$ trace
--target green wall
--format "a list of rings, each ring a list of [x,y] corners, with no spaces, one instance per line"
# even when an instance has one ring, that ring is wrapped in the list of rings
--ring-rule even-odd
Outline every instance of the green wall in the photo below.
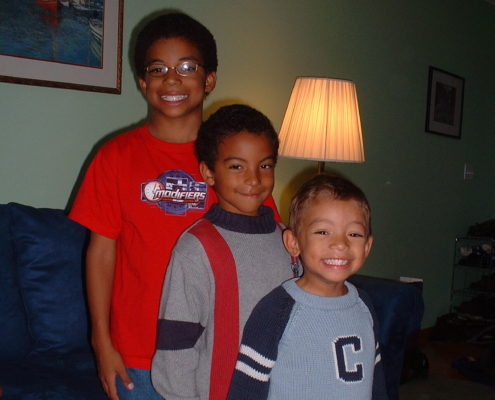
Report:
[[[257,107],[268,115],[279,129],[296,76],[322,76],[350,79],[356,82],[361,113],[366,159],[365,164],[327,164],[327,170],[343,173],[364,189],[372,206],[375,242],[362,273],[391,278],[402,276],[423,278],[426,309],[423,327],[434,325],[436,317],[448,312],[454,238],[456,234],[464,234],[470,224],[495,217],[495,191],[491,186],[493,180],[495,139],[495,8],[482,0],[389,0],[375,1],[349,0],[255,0],[245,1],[219,0],[158,1],[124,0],[124,46],[122,95],[114,95],[0,83],[0,203],[17,202],[39,207],[65,208],[70,204],[85,166],[96,148],[109,136],[142,123],[147,115],[147,106],[139,92],[129,63],[129,43],[136,34],[135,27],[151,14],[165,7],[181,9],[205,24],[218,40],[219,60],[217,88],[205,104],[206,116],[225,103],[242,102]],[[428,71],[430,65],[464,77],[466,81],[462,139],[458,140],[424,132]],[[275,198],[285,220],[287,204],[298,184],[317,171],[315,162],[281,159],[276,172]],[[474,165],[474,181],[463,181],[463,167],[466,162]]]

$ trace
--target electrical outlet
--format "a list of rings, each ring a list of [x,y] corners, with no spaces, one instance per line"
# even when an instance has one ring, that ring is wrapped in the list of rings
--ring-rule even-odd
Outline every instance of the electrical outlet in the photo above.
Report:
[[[473,165],[469,164],[465,164],[464,167],[464,180],[473,180],[474,174],[474,169]]]

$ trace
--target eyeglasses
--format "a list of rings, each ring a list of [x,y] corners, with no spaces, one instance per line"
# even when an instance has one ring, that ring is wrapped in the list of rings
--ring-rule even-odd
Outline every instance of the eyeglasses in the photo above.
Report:
[[[162,64],[154,64],[150,65],[145,68],[146,71],[150,76],[160,78],[158,77],[163,77],[167,74],[170,69],[174,69],[177,74],[181,76],[185,76],[185,77],[194,75],[197,72],[198,66],[205,67],[203,65],[190,61],[186,61],[181,63],[174,67],[168,67]]]

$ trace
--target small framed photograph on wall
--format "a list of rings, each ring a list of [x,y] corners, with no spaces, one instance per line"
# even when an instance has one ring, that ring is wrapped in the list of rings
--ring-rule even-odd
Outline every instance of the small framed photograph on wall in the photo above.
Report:
[[[461,137],[462,114],[463,110],[464,84],[464,78],[458,76],[439,69],[434,67],[430,66],[429,71],[429,76],[427,106],[426,125],[425,130],[428,132],[455,138],[460,139]]]

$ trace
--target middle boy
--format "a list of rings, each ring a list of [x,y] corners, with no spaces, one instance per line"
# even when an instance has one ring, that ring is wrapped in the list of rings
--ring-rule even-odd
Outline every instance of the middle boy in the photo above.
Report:
[[[274,185],[274,168],[277,160],[279,143],[277,134],[268,118],[257,110],[245,105],[232,105],[221,108],[203,123],[199,131],[195,149],[204,181],[216,191],[218,204],[213,205],[206,215],[182,234],[173,250],[162,293],[157,332],[157,349],[152,362],[152,381],[158,393],[168,400],[184,399],[225,400],[234,369],[243,328],[253,308],[262,297],[285,281],[298,275],[298,263],[286,252],[282,239],[283,226],[275,221],[273,211],[261,204],[271,195]]]

